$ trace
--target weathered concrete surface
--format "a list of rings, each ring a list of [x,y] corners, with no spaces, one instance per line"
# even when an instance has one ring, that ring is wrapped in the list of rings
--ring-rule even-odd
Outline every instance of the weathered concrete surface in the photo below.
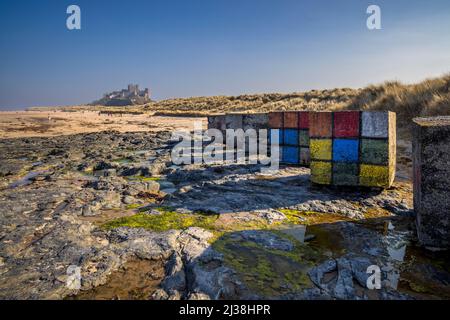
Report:
[[[344,112],[339,112],[334,114],[333,137],[344,137],[348,138],[350,137],[354,138],[359,136],[360,115],[360,111],[348,111]]]
[[[227,114],[225,115],[226,129],[242,129],[243,127],[243,118],[242,114]]]
[[[256,114],[244,114],[242,117],[243,130],[252,129],[258,130],[263,129],[268,129],[269,127],[269,117],[268,113],[260,113]]]
[[[389,120],[389,113],[381,111],[379,112],[375,112],[369,111],[371,112],[362,112],[362,116],[361,120],[362,126],[362,136],[372,138],[388,138]]]
[[[414,119],[415,124],[413,131],[413,163],[414,185],[414,206],[416,213],[416,221],[419,241],[425,246],[432,247],[450,249],[450,117],[438,117],[436,118],[420,118]]]
[[[208,129],[215,129],[222,130],[222,131],[226,129],[226,126],[225,115],[211,115],[213,116],[208,116]]]
[[[332,112],[311,112],[309,116],[310,137],[319,138],[332,138]]]
[[[279,129],[283,128],[283,117],[284,117],[282,112],[270,112],[269,115],[269,124],[270,128],[275,129]]]
[[[297,129],[298,127],[298,112],[285,112],[283,113],[284,119],[283,127],[286,128]]]

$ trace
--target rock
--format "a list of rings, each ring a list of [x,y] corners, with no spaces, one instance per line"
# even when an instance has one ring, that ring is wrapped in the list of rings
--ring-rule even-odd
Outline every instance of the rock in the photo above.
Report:
[[[104,170],[98,170],[94,171],[94,176],[99,177],[107,177],[116,176],[117,172],[116,169],[106,169]]]
[[[86,217],[93,216],[97,215],[102,207],[102,204],[99,202],[92,202],[92,203],[84,205],[82,209],[82,215]]]
[[[169,181],[158,181],[158,183],[160,187],[160,189],[174,189],[175,187],[174,183],[173,183]]]
[[[194,292],[189,295],[187,299],[190,300],[211,300],[210,298],[207,294]]]
[[[173,253],[171,257],[166,265],[166,277],[161,285],[164,290],[171,295],[174,291],[184,292],[186,288],[186,275],[185,275],[183,263],[180,256],[176,253]]]
[[[312,282],[317,286],[322,289],[328,289],[327,285],[323,282],[323,278],[325,273],[328,273],[337,270],[337,265],[336,260],[332,259],[326,261],[318,266],[317,266],[309,271],[308,274]]]
[[[160,184],[158,182],[154,181],[147,181],[149,182],[145,182],[146,187],[146,191],[152,193],[157,193],[160,189]]]
[[[169,296],[164,290],[159,288],[151,295],[151,299],[154,300],[168,300]]]
[[[114,169],[118,166],[117,165],[111,162],[101,161],[95,165],[93,169],[95,171],[101,171],[105,170]]]
[[[137,200],[133,197],[129,196],[124,196],[122,200],[124,204],[128,204],[127,205],[136,203]]]
[[[292,251],[294,247],[290,241],[280,237],[270,232],[266,231],[245,230],[239,233],[239,236],[245,241],[251,241],[256,243],[268,249],[286,251]]]
[[[160,191],[163,196],[170,195],[176,192],[178,190],[174,188],[170,188],[172,189],[163,189]]]
[[[344,258],[340,258],[337,260],[338,276],[337,281],[334,290],[333,294],[336,298],[341,299],[354,299],[355,295],[355,290],[353,282],[353,276],[350,261]]]
[[[271,224],[275,222],[279,222],[285,220],[286,218],[286,216],[282,213],[278,211],[274,210],[265,210],[260,213],[262,217],[266,219]]]
[[[141,193],[156,193],[159,191],[159,187],[160,187],[158,183],[154,181],[137,182],[131,181],[133,182],[129,182],[124,193],[124,194],[132,196],[135,196]]]

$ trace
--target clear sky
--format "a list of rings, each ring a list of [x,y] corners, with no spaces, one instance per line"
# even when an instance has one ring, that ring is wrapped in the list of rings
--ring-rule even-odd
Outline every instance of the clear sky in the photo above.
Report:
[[[67,105],[91,102],[106,92],[123,88],[129,83],[137,83],[142,87],[149,87],[154,99],[208,95],[233,95],[245,93],[288,92],[337,87],[359,87],[388,80],[412,82],[450,72],[450,0],[444,0],[245,0],[122,0],[29,0],[1,0],[0,8],[0,109],[11,109],[32,106]],[[382,30],[368,30],[366,26],[367,8],[371,3],[381,6]],[[66,9],[72,3],[81,7],[81,30],[69,31],[66,27]]]

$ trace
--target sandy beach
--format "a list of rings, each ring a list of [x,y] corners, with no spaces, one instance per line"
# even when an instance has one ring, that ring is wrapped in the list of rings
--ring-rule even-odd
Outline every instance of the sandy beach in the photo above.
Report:
[[[72,134],[83,133],[107,131],[113,130],[121,132],[130,132],[147,131],[151,132],[162,131],[170,131],[187,129],[192,131],[194,120],[202,121],[204,126],[207,118],[177,117],[170,117],[152,116],[148,114],[101,114],[96,111],[78,111],[74,112],[56,111],[9,111],[5,112],[0,112],[0,138],[41,137],[47,137]]]

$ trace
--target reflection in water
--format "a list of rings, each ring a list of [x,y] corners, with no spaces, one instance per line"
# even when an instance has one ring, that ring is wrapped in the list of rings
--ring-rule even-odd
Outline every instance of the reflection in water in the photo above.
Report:
[[[392,262],[388,262],[384,269],[386,273],[386,280],[385,285],[395,290],[397,290],[400,278],[400,272],[399,270],[400,266],[404,261],[406,253],[408,233],[397,231],[395,231],[395,227],[390,220],[387,226],[388,231],[386,237],[385,235],[385,240],[387,244],[387,251],[389,258]]]
[[[300,242],[304,244],[305,240],[306,226],[304,225],[288,225],[290,226],[286,226],[280,227],[280,231],[286,234],[291,236]]]

